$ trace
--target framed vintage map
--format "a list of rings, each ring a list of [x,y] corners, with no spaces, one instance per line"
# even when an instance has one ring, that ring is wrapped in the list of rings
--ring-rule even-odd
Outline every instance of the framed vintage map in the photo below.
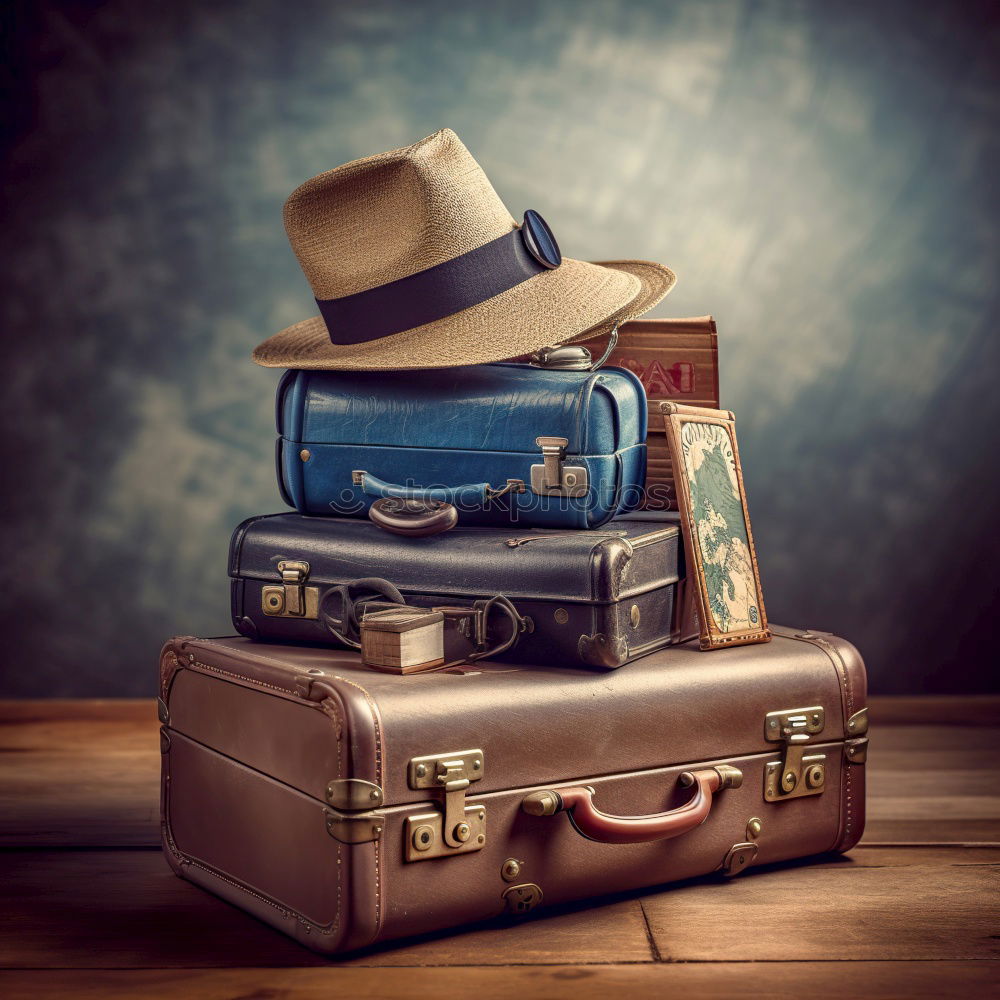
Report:
[[[688,584],[695,590],[701,649],[770,641],[767,623],[740,466],[732,412],[665,402],[660,404],[672,459],[688,568]]]

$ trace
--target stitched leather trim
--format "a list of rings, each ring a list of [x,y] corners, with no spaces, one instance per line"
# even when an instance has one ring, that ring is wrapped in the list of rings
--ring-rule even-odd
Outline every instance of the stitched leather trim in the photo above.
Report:
[[[248,885],[181,851],[173,836],[169,818],[170,784],[169,753],[164,756],[163,775],[163,802],[161,824],[164,846],[181,867],[189,866],[197,868],[272,907],[286,918],[294,918],[309,934],[314,930],[325,936],[335,933],[340,927],[342,902],[343,880],[339,874],[342,870],[342,846],[337,841],[335,863],[338,872],[335,915],[332,921],[324,925],[312,921],[304,915],[253,889]],[[163,657],[172,659],[171,682],[179,670],[186,667],[227,677],[247,687],[263,687],[301,703],[301,700],[294,691],[235,673],[190,657],[186,661],[170,649]],[[341,732],[344,724],[323,703],[307,703],[328,716],[337,728],[337,778],[343,775]],[[376,928],[381,929],[380,900],[380,852],[375,842]],[[345,681],[363,692],[372,710],[375,721],[377,747],[377,773],[381,776],[381,753],[380,730],[373,701],[365,690],[349,681]],[[251,654],[257,659],[277,664],[281,662],[273,658],[257,654]],[[198,639],[199,643],[212,646],[223,645],[210,640]]]
[[[334,675],[334,679],[357,689],[363,696],[371,713],[375,739],[375,761],[376,785],[383,786],[383,751],[381,719],[376,703],[368,691],[357,683],[339,675]],[[370,944],[377,940],[382,927],[382,895],[380,843],[377,839],[374,843],[375,908],[375,932],[372,937],[366,944]]]
[[[161,831],[164,848],[171,854],[182,870],[186,867],[196,868],[275,909],[282,917],[296,919],[310,934],[313,929],[326,936],[335,933],[340,928],[342,899],[342,880],[337,878],[337,893],[334,919],[326,924],[318,924],[297,911],[290,909],[271,897],[261,893],[241,881],[228,876],[212,866],[183,852],[176,843],[170,822],[170,782],[168,753],[163,772],[163,814],[161,820]],[[338,843],[336,850],[336,866],[340,871],[342,846]]]
[[[857,818],[855,805],[854,770],[844,754],[842,768],[842,819],[843,829],[838,834],[831,849],[838,849],[852,841],[853,826]],[[842,680],[842,690],[844,706],[844,723],[846,735],[846,722],[855,711],[854,692],[849,669],[837,648],[820,635],[814,635],[809,641],[821,648],[827,653]]]
[[[375,701],[367,690],[355,682],[339,675],[335,675],[330,679],[353,687],[361,693],[371,713],[375,740],[375,762],[376,784],[383,785],[384,760],[381,719]],[[231,678],[243,686],[267,688],[297,701],[302,701],[297,692],[259,680],[246,677],[223,668],[210,665],[196,659],[189,662],[192,667]],[[375,891],[375,933],[370,941],[376,940],[381,929],[383,916],[382,909],[381,849],[377,840],[374,845]],[[258,653],[248,653],[244,651],[243,655],[265,662],[284,666],[283,661]],[[342,741],[338,740],[338,777],[344,775],[340,757]],[[222,647],[221,643],[210,640],[198,639],[199,644]],[[339,914],[341,882],[338,878],[338,920]],[[339,869],[341,861],[340,850],[338,846],[337,863]],[[323,710],[322,703],[313,703],[318,710]]]

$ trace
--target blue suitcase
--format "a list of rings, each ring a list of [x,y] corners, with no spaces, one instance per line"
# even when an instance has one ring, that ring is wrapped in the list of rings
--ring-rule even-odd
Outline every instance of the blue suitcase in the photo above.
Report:
[[[547,370],[524,364],[507,363],[413,372],[344,372],[291,370],[284,375],[277,392],[277,469],[284,500],[303,514],[364,517],[375,500],[386,497],[450,503],[457,507],[461,524],[590,529],[641,506],[645,479],[647,402],[642,384],[632,372],[614,367],[593,371]]]

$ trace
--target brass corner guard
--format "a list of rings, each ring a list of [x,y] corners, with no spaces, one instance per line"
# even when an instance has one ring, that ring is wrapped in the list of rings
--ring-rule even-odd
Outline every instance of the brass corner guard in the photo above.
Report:
[[[765,739],[771,742],[783,742],[785,746],[783,760],[767,763],[764,774],[764,799],[770,802],[821,794],[825,786],[826,754],[805,755],[805,747],[812,736],[822,732],[825,724],[825,711],[820,705],[805,708],[770,712],[765,716],[764,731]]]
[[[443,810],[409,816],[406,821],[405,840],[406,859],[408,863],[481,850],[486,841],[485,806],[466,803],[466,791],[473,782],[481,779],[485,771],[485,756],[481,748],[451,753],[424,756],[411,759],[408,765],[408,785],[413,790],[434,790],[443,792]]]

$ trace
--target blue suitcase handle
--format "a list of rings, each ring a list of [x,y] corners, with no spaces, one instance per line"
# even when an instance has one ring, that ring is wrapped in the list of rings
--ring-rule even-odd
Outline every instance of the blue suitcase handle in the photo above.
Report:
[[[504,488],[496,489],[487,483],[471,484],[455,487],[435,487],[429,488],[409,487],[388,483],[363,470],[353,470],[352,475],[353,485],[361,488],[363,492],[369,495],[384,498],[388,497],[429,502],[434,501],[448,503],[455,505],[483,504],[511,492],[524,492],[524,483],[520,480],[509,480]]]

